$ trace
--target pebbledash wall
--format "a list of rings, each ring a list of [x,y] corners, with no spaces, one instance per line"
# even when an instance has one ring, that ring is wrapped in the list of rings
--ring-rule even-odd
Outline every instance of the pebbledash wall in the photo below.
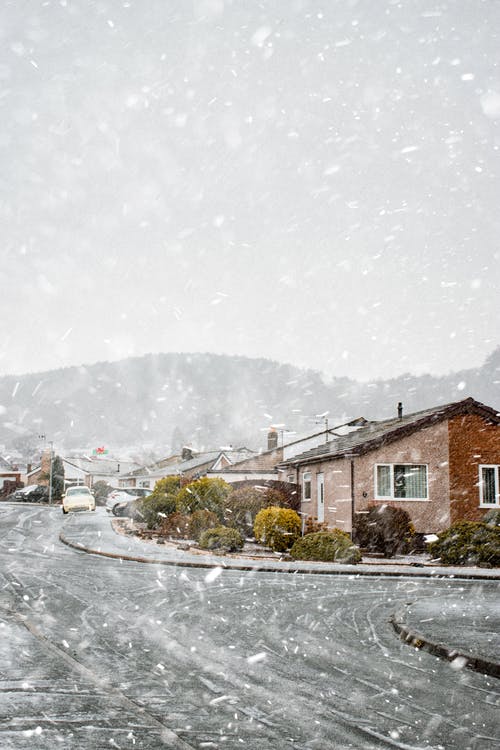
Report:
[[[450,524],[449,494],[450,490],[449,475],[449,437],[447,421],[442,422],[419,430],[414,433],[359,457],[355,461],[355,510],[360,511],[366,509],[369,504],[385,504],[405,509],[410,515],[416,531],[420,533],[434,533],[448,528]],[[428,483],[428,499],[423,500],[405,499],[397,500],[375,499],[375,465],[384,463],[395,464],[423,464],[427,465]]]
[[[480,507],[480,480],[479,471],[481,465],[500,465],[500,426],[489,422],[478,415],[467,414],[449,419],[449,440],[450,508],[451,523],[462,520],[480,521],[490,507]]]

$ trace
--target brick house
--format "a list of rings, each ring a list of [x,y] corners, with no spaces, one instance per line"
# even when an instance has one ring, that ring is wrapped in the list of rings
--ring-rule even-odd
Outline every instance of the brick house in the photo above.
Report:
[[[300,512],[351,533],[354,514],[366,510],[369,504],[388,504],[407,510],[418,533],[434,533],[442,531],[458,520],[481,520],[488,509],[500,507],[500,416],[497,411],[468,397],[461,401],[403,416],[401,403],[396,418],[373,422],[362,419],[351,422],[352,429],[327,443],[280,463],[278,469],[280,478],[300,485],[302,493]]]

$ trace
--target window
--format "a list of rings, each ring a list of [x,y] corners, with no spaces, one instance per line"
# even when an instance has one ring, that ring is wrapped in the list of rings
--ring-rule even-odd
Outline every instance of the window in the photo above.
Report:
[[[481,465],[479,468],[480,505],[485,506],[496,506],[500,505],[499,471],[500,467],[497,465]]]
[[[311,472],[305,472],[302,477],[303,481],[303,498],[302,496],[303,501],[311,501]]]
[[[399,464],[380,464],[375,466],[375,497],[378,499],[428,499],[428,490],[427,469],[427,465]]]

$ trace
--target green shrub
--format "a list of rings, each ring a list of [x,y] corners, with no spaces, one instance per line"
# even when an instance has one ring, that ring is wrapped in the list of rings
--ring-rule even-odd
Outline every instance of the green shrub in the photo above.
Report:
[[[412,549],[412,542],[414,531],[409,514],[404,510],[400,508],[383,504],[369,506],[367,512],[356,514],[354,521],[353,540],[359,547],[364,548],[371,552],[378,552],[389,558],[397,554],[403,554]]]
[[[455,565],[473,565],[484,564],[494,566],[500,566],[500,528],[481,522],[462,521],[452,525],[449,529],[438,535],[438,539],[429,545],[429,551],[433,558],[440,558],[441,563]]]
[[[176,495],[181,487],[181,477],[178,475],[171,475],[173,476],[168,476],[161,479],[156,482],[151,496],[170,495]]]
[[[358,547],[352,543],[350,536],[341,530],[337,529],[333,529],[328,531],[324,531],[308,534],[296,541],[292,547],[291,551],[291,555],[294,559],[301,560],[324,561],[351,563],[358,563],[361,559],[361,555]]]
[[[483,518],[483,522],[489,525],[493,526],[500,527],[500,508],[493,508],[488,511]]]
[[[225,501],[231,490],[231,486],[221,479],[204,477],[190,483],[179,490],[176,496],[177,507],[177,511],[183,513],[193,513],[198,510],[207,510],[216,514],[221,522],[224,517],[224,507]]]
[[[141,520],[146,523],[148,529],[154,529],[158,527],[168,515],[172,514],[176,509],[176,503],[175,496],[166,494],[157,496],[151,495],[136,502],[132,512],[132,518]]]
[[[229,552],[242,550],[244,543],[242,536],[236,529],[223,526],[218,526],[214,528],[206,530],[201,536],[199,541],[199,545],[202,549],[213,550],[223,550]]]
[[[219,525],[219,520],[216,514],[207,510],[198,510],[189,516],[189,538],[198,541],[203,533],[207,530],[215,528]]]
[[[257,541],[266,545],[275,551],[282,552],[288,550],[300,536],[301,532],[301,521],[299,516],[294,510],[272,506],[262,510],[257,514],[254,525],[254,535]]]
[[[226,499],[224,506],[224,517],[226,525],[230,527],[235,528],[245,537],[253,536],[253,531],[255,519],[258,512],[269,505],[266,498],[266,493],[249,486],[233,490]]]
[[[161,524],[165,517],[176,511],[176,494],[179,490],[181,481],[179,476],[168,476],[157,481],[151,494],[146,497],[134,502],[130,509],[129,515],[136,520],[142,521],[146,523],[148,529],[155,529]]]

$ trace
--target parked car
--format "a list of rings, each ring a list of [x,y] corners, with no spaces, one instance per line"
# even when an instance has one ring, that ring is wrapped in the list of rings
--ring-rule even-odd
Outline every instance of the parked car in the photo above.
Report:
[[[152,491],[150,489],[142,488],[124,488],[119,490],[115,490],[110,493],[106,501],[106,509],[114,515],[117,516],[121,516],[126,515],[127,508],[131,502],[150,495]]]
[[[48,502],[48,489],[46,486],[34,484],[17,490],[7,498],[19,502]]]
[[[68,513],[70,511],[83,510],[95,511],[95,499],[90,489],[84,485],[68,487],[62,499],[62,510],[64,514]]]

